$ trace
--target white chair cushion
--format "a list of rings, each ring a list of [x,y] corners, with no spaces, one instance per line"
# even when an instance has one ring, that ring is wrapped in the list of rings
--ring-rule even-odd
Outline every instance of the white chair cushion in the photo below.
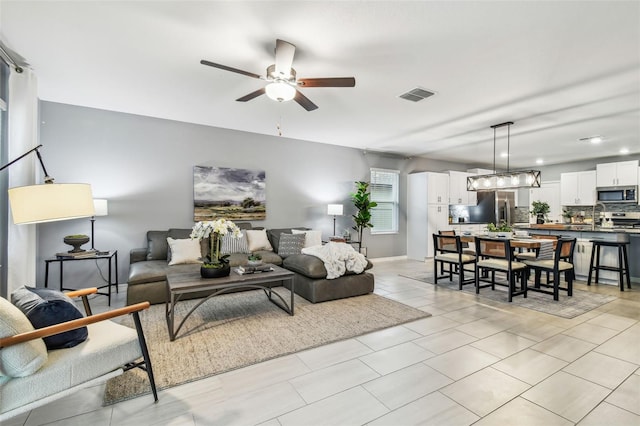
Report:
[[[438,260],[451,263],[458,263],[458,253],[444,253],[436,255],[435,259]],[[475,256],[470,255],[466,254],[461,255],[462,263],[470,263],[475,261]]]
[[[508,271],[509,266],[507,260],[499,259],[495,259],[489,258],[491,259],[485,259],[477,262],[478,267],[484,267],[498,270],[503,271]],[[526,264],[521,262],[513,261],[511,265],[512,270],[518,270],[526,268]]]
[[[48,356],[45,344],[42,339],[36,339],[31,341],[0,349],[0,376],[17,377],[21,377],[30,375],[34,373],[44,365]],[[25,332],[33,331],[34,327],[23,313],[6,299],[0,297],[0,337],[6,337]]]
[[[552,271],[554,267],[554,260],[523,260],[526,264],[533,268],[538,268]],[[563,271],[573,269],[573,264],[563,261],[558,261],[558,267],[560,271]]]
[[[45,365],[32,375],[19,378],[12,378],[4,383],[0,380],[0,414],[42,398],[61,392],[69,388],[83,383],[104,375],[121,367],[127,363],[140,358],[142,354],[138,341],[137,334],[135,330],[111,321],[102,321],[88,326],[89,338],[84,342],[72,348],[51,351]]]

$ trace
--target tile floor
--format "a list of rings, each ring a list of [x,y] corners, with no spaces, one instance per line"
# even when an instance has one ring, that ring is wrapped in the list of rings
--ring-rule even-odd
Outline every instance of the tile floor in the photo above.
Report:
[[[93,387],[8,421],[3,425],[253,425],[270,426],[299,425],[573,425],[640,425],[640,291],[636,288],[622,293],[614,286],[593,286],[588,290],[620,296],[617,300],[571,320],[489,301],[399,276],[401,272],[428,270],[430,265],[415,261],[390,260],[375,262],[376,293],[432,313],[432,317],[259,364],[160,392],[160,402],[154,405],[150,395],[106,407],[101,406],[103,386]],[[92,305],[106,310],[105,297],[97,296]],[[122,289],[114,305],[125,304]],[[588,289],[579,283],[576,288]]]

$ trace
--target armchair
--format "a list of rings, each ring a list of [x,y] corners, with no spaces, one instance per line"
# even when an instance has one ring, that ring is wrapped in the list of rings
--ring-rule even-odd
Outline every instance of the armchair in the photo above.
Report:
[[[151,362],[139,316],[139,312],[150,307],[148,301],[103,313],[92,315],[87,296],[96,292],[96,287],[65,293],[70,297],[81,297],[84,305],[87,316],[82,318],[38,329],[30,328],[16,334],[7,335],[7,331],[12,329],[10,322],[23,325],[28,321],[22,312],[5,299],[0,297],[0,372],[4,362],[8,363],[9,349],[39,341],[43,349],[42,338],[86,326],[89,336],[87,340],[71,348],[53,350],[46,353],[42,366],[32,373],[16,374],[22,377],[10,377],[6,375],[0,375],[0,421],[31,410],[84,388],[98,384],[133,368],[140,368],[147,372],[155,403],[158,399]],[[135,324],[135,330],[108,320],[131,313]]]

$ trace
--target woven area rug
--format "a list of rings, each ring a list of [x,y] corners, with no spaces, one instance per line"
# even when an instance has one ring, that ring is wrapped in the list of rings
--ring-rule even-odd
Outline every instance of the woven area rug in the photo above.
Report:
[[[560,291],[559,300],[554,302],[552,295],[532,291],[528,291],[526,299],[521,296],[515,296],[511,304],[517,306],[530,309],[565,318],[573,318],[590,311],[613,300],[618,299],[614,296],[610,296],[579,290],[574,287],[572,297],[567,297],[566,292]],[[496,285],[494,290],[487,288],[480,289],[479,297],[509,304],[507,290],[505,286]],[[428,283],[434,284],[433,273],[404,274],[400,275],[405,277]],[[453,283],[446,278],[438,280],[438,286],[458,291],[458,276],[454,274]],[[475,295],[475,289],[473,284],[466,284],[462,291]],[[473,277],[472,272],[468,276]]]
[[[374,294],[315,304],[295,295],[295,316],[290,316],[269,301],[261,289],[229,294],[212,298],[199,307],[187,321],[174,342],[169,341],[164,304],[155,305],[140,314],[151,357],[156,383],[159,390],[200,379],[274,358],[430,316],[428,313]],[[151,392],[146,374],[137,368],[107,381],[104,399],[105,406]],[[176,322],[195,304],[199,300],[189,300],[178,303],[176,311]],[[278,292],[288,301],[291,294],[285,289],[277,287]],[[133,328],[133,321],[127,317],[125,324]]]

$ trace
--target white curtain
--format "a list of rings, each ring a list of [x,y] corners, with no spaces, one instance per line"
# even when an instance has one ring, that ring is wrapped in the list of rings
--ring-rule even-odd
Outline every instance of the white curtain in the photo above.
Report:
[[[8,114],[8,156],[10,160],[16,158],[34,147],[38,145],[38,117],[37,80],[35,74],[31,70],[24,68],[21,74],[12,69],[9,79]],[[14,225],[9,208],[8,243],[7,286],[8,296],[14,290],[22,285],[35,286],[36,268],[36,225]],[[8,180],[9,188],[37,183],[37,179],[41,179],[38,172],[39,166],[36,154],[34,153],[13,164],[8,170]]]

